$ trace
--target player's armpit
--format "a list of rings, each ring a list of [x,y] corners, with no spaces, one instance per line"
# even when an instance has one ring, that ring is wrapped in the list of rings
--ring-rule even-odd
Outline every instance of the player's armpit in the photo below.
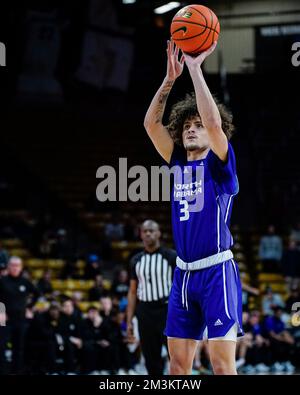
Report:
[[[227,157],[225,161],[223,161],[217,156],[213,150],[209,151],[207,158],[208,165],[210,169],[213,178],[223,192],[228,194],[233,195],[237,194],[239,189],[239,185],[236,172],[236,166],[235,155],[232,147],[230,143],[227,143],[228,147]]]

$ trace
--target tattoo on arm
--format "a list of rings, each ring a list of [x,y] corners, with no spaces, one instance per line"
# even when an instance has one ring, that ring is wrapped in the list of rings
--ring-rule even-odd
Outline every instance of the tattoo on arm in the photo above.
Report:
[[[167,99],[174,82],[170,81],[168,81],[161,91],[158,99],[158,103],[156,108],[155,115],[156,123],[161,123],[162,121],[164,111]]]

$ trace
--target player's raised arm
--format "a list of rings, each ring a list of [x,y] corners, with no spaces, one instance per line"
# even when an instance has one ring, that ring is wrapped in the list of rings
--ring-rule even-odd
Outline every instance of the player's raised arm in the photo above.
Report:
[[[201,53],[195,58],[185,54],[185,62],[189,70],[193,83],[195,91],[198,111],[200,115],[203,125],[207,129],[210,142],[210,146],[212,150],[222,161],[226,161],[228,150],[228,141],[226,136],[222,129],[222,123],[220,114],[217,106],[205,81],[201,68],[201,66],[206,57],[212,53],[216,47],[217,43],[215,42],[209,49]]]
[[[144,126],[155,147],[162,157],[169,163],[174,145],[172,138],[162,123],[163,116],[165,109],[167,99],[175,81],[182,73],[184,65],[184,60],[183,55],[179,61],[179,50],[172,41],[168,41],[167,50],[168,63],[167,64],[167,74],[161,86],[155,95],[146,114],[144,121]]]

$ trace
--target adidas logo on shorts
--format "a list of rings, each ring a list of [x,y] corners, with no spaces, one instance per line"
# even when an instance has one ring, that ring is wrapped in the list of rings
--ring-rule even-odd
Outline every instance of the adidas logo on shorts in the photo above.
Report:
[[[223,325],[222,321],[219,319],[218,318],[214,324],[214,326],[218,326]]]

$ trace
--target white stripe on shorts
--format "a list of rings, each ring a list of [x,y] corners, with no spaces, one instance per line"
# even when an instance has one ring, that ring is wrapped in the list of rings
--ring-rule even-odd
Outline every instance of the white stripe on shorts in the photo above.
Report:
[[[230,315],[229,314],[227,300],[226,283],[225,265],[225,261],[223,264],[223,283],[224,295],[224,299],[225,311],[228,318],[231,319]]]

